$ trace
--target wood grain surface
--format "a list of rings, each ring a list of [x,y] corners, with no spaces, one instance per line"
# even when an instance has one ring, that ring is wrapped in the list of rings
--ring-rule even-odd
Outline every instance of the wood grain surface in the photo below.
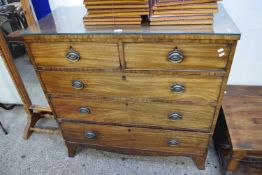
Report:
[[[172,5],[161,6],[157,6],[159,5],[154,6],[153,10],[155,11],[168,10],[175,10],[192,9],[217,9],[218,7],[217,3],[200,3],[198,4],[186,4],[176,5],[170,6]]]
[[[259,151],[262,153],[262,107],[261,109],[262,103],[262,87],[238,86],[230,86],[227,91],[223,100],[222,105],[232,144],[234,150]]]
[[[197,106],[176,104],[154,103],[144,103],[120,101],[90,99],[84,98],[51,98],[51,102],[54,107],[56,115],[60,118],[68,120],[82,121],[99,123],[103,123],[121,125],[128,125],[146,127],[150,127],[170,129],[182,129],[202,131],[209,132],[212,122],[215,108],[210,106]],[[176,120],[170,120],[169,115],[173,113],[179,113],[183,118]],[[80,113],[80,107],[87,107],[91,112],[89,113]]]
[[[211,70],[224,69],[226,66],[230,49],[230,47],[226,44],[213,44],[181,43],[177,43],[133,43],[125,44],[124,50],[127,69],[170,69],[193,70]],[[184,54],[184,58],[183,62],[175,64],[168,61],[168,54],[176,47]],[[221,55],[221,53],[225,53]]]
[[[112,43],[96,43],[80,42],[82,43],[76,42],[56,42],[54,43],[34,43],[30,44],[30,48],[36,64],[40,66],[50,66],[54,67],[56,66],[71,67],[75,67],[104,68],[104,67],[111,68],[120,68],[119,61],[118,48],[117,44]],[[66,55],[69,51],[71,47],[80,54],[80,61],[71,63],[68,59],[67,61]]]
[[[111,146],[125,148],[134,148],[144,150],[168,151],[182,153],[188,153],[200,155],[204,154],[206,150],[206,145],[208,144],[209,134],[193,132],[170,131],[166,130],[149,129],[130,127],[108,126],[104,126],[100,125],[75,123],[64,122],[60,124],[65,140],[68,141],[82,143],[87,143],[91,145],[96,145]],[[86,138],[83,134],[87,131],[91,131],[95,132],[97,136],[93,139]],[[180,143],[175,146],[170,146],[167,142],[171,139],[175,139]]]
[[[180,10],[164,11],[165,10],[161,11],[156,11],[155,10],[154,15],[173,15],[182,14],[180,15],[187,14],[211,14],[216,13],[219,11],[216,9],[191,9],[187,10]]]
[[[189,4],[193,4],[208,3],[213,3],[218,1],[220,0],[181,0],[183,1],[179,0],[172,0],[174,1],[166,0],[158,0],[156,6],[159,7],[170,5],[171,6],[176,6]]]
[[[40,73],[41,78],[44,83],[47,92],[53,94],[57,93],[74,94],[92,94],[98,96],[108,96],[129,98],[148,99],[161,99],[177,101],[185,101],[194,102],[199,104],[216,102],[220,91],[220,86],[222,82],[222,77],[210,77],[188,76],[178,76],[155,74],[134,74],[110,73],[76,72],[51,72],[45,71]],[[185,91],[181,93],[172,92],[170,89],[173,84],[179,84],[185,86]],[[72,88],[72,81],[75,80],[82,81],[85,87],[81,90]]]
[[[262,112],[261,108],[262,102],[262,87],[256,86],[239,86],[233,85],[226,87],[225,95],[217,124],[214,136],[215,145],[220,156],[227,170],[234,173],[237,169],[239,170],[244,167],[248,167],[247,170],[252,170],[252,167],[258,167],[261,173],[262,153],[262,146],[261,148],[262,140]],[[257,174],[257,172],[248,171],[243,174]]]

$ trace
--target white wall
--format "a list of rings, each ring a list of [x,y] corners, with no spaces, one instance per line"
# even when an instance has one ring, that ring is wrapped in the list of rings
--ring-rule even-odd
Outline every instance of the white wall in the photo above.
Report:
[[[0,103],[17,104],[22,104],[21,99],[10,76],[4,63],[1,56],[0,57]]]
[[[49,0],[49,2],[51,9],[52,10],[60,6],[78,6],[83,5],[83,0]]]
[[[262,85],[262,53],[261,55],[262,48],[262,43],[261,45],[262,38],[262,0],[252,0],[252,2],[248,0],[224,0],[223,3],[228,12],[238,27],[242,34],[242,36],[237,48],[234,61],[233,63],[232,70],[230,75],[229,84],[252,85]]]

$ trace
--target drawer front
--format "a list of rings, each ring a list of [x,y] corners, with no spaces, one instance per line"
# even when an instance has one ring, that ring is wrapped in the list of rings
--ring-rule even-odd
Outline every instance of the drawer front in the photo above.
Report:
[[[96,43],[78,42],[73,43],[67,42],[69,43],[34,43],[30,44],[30,48],[36,64],[39,66],[63,67],[77,67],[98,68],[120,68],[119,59],[118,48],[117,44]]]
[[[141,128],[133,128],[114,126],[99,125],[89,124],[78,124],[66,122],[60,125],[63,133],[64,139],[71,142],[86,143],[92,145],[100,145],[112,147],[129,148],[145,150],[160,151],[183,153],[202,154],[206,151],[208,143],[209,135],[204,133],[190,132],[175,131],[165,130],[149,129]]]
[[[144,43],[131,43],[129,44],[125,44],[125,57],[127,69],[170,69],[193,70],[213,70],[224,69],[226,66],[229,53],[230,49],[227,44],[216,44],[180,43],[160,43],[156,44]]]
[[[197,106],[173,104],[153,103],[139,103],[120,101],[99,100],[82,98],[52,98],[51,101],[57,115],[61,118],[73,120],[79,120],[83,121],[103,123],[112,124],[120,124],[130,126],[148,126],[161,128],[176,129],[176,128],[183,129],[199,130],[204,131],[209,131],[210,127],[212,123],[215,108],[210,106]]]
[[[41,72],[40,75],[48,93],[58,93],[87,94],[92,94],[98,96],[108,96],[130,98],[152,99],[156,100],[160,99],[164,100],[187,101],[194,101],[198,103],[205,102],[213,102],[217,101],[222,80],[222,77],[211,77],[189,76],[160,75],[154,74],[132,74],[132,73],[123,75],[120,73],[93,73],[87,72],[83,73],[69,72]]]

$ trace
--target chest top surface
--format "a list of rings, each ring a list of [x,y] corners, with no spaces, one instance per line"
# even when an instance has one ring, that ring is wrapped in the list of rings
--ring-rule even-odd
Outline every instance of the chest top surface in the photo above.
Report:
[[[214,16],[214,26],[202,25],[180,26],[151,26],[133,25],[129,25],[121,26],[123,25],[100,26],[94,26],[90,27],[84,26],[83,18],[86,13],[86,9],[80,6],[78,7],[62,7],[58,8],[35,24],[31,26],[20,34],[23,36],[42,35],[108,35],[135,35],[181,35],[185,36],[194,35],[198,35],[204,39],[208,36],[227,36],[228,39],[237,40],[240,38],[240,33],[238,29],[222,5],[219,5],[219,13]]]

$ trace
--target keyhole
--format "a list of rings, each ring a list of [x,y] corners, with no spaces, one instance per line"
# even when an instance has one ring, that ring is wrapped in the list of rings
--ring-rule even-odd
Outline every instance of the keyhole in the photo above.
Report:
[[[128,132],[131,132],[131,129],[128,129]]]

